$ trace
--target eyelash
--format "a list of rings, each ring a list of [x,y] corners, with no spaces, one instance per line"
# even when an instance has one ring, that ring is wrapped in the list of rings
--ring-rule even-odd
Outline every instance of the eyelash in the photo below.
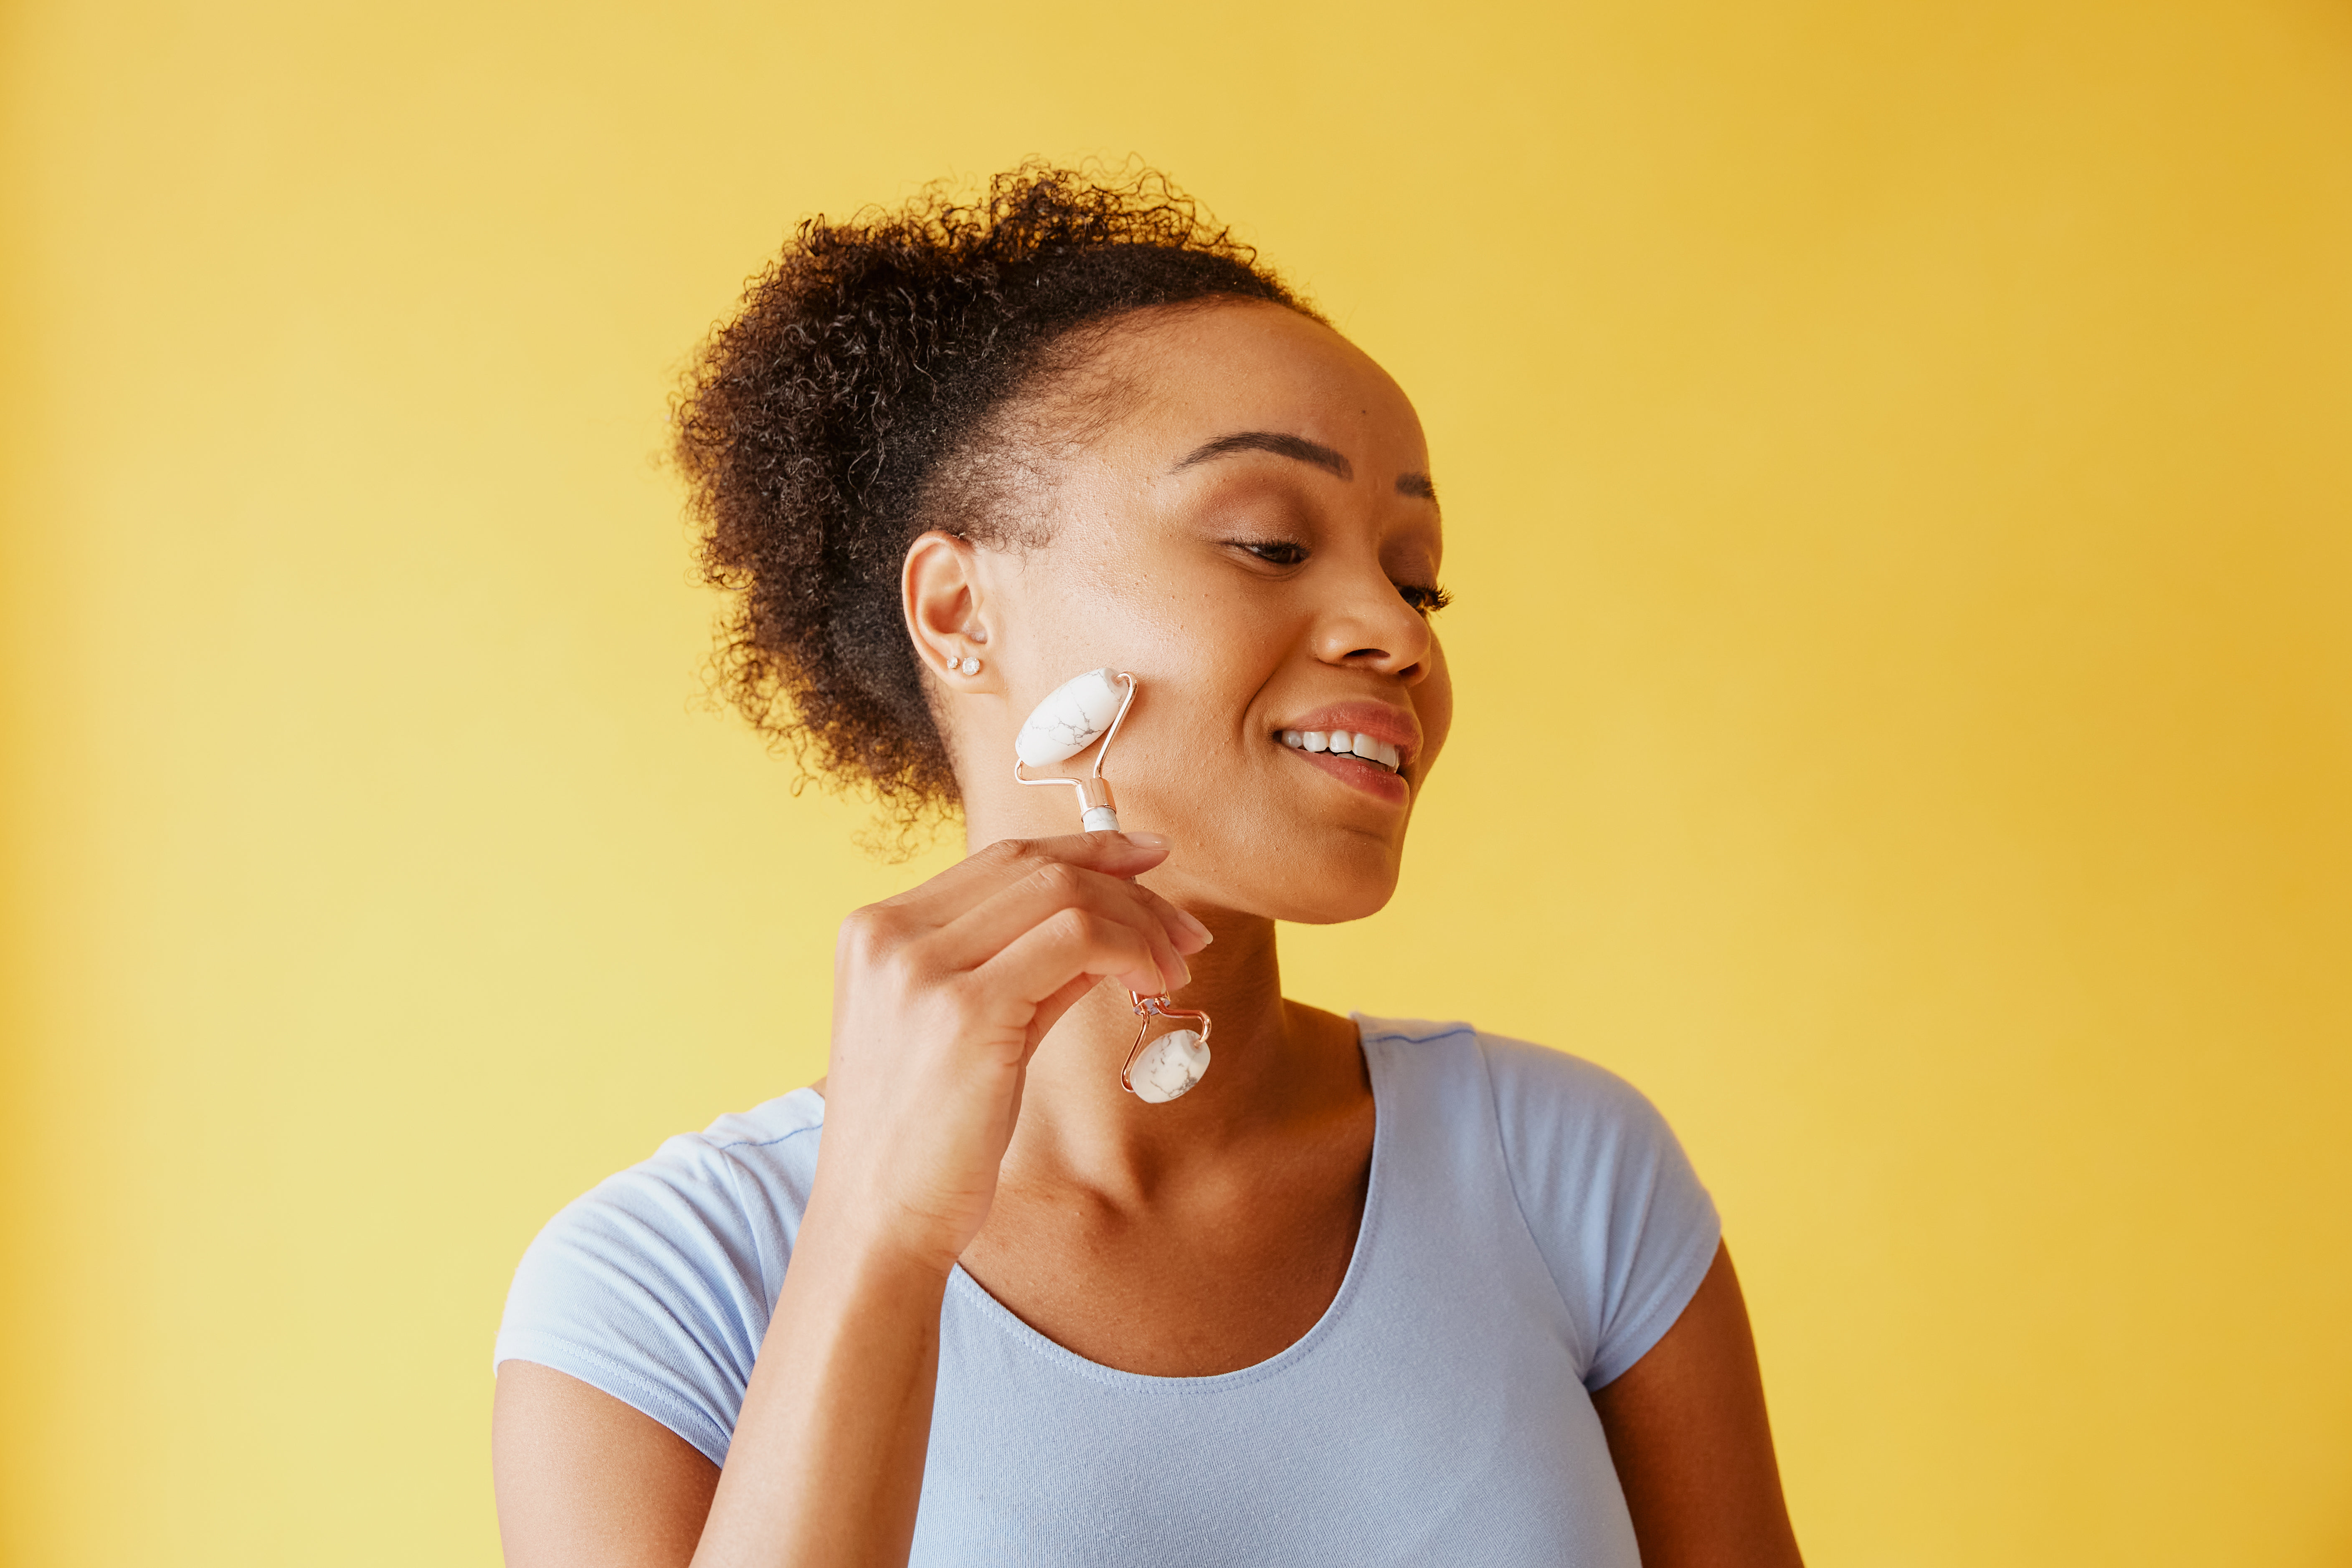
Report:
[[[1308,553],[1306,548],[1291,541],[1235,541],[1238,547],[1270,564],[1288,568],[1304,563]],[[1425,616],[1445,608],[1452,603],[1452,595],[1442,586],[1396,584],[1401,597],[1419,614]]]
[[[1271,564],[1286,567],[1300,564],[1307,559],[1308,553],[1305,547],[1290,541],[1272,540],[1268,541],[1239,541],[1234,542],[1243,550]],[[1286,558],[1276,559],[1278,554]]]

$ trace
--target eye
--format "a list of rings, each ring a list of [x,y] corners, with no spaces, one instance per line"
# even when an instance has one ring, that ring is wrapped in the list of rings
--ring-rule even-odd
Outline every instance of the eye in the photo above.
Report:
[[[1294,542],[1275,540],[1262,541],[1230,541],[1234,546],[1270,564],[1282,567],[1295,566],[1305,562],[1309,554],[1307,548]]]
[[[1452,603],[1452,596],[1444,587],[1434,584],[1423,585],[1401,584],[1396,585],[1401,597],[1418,613],[1424,616],[1445,608]]]

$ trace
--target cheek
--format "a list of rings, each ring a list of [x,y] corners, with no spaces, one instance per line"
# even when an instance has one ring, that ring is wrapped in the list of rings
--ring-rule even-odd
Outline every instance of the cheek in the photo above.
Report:
[[[1272,742],[1223,718],[1223,733],[1152,731],[1150,742],[1113,766],[1124,823],[1134,827],[1164,832],[1175,841],[1176,852],[1153,884],[1159,890],[1201,908],[1216,908],[1301,923],[1326,924],[1363,918],[1383,908],[1395,889],[1405,819],[1380,810],[1351,811]]]
[[[1017,635],[1017,647],[1007,646],[1003,657],[1018,658],[1028,673],[1048,689],[1071,677],[1107,665],[1120,668],[1134,669],[1134,616],[1128,607],[1084,582],[1055,574],[1025,574],[1018,601],[1010,603],[1005,625]]]
[[[1138,715],[1148,699],[1152,710],[1152,727],[1171,726],[1196,749],[1224,750],[1244,742],[1262,693],[1282,666],[1294,640],[1277,621],[1251,612],[1252,606],[1235,594],[1160,594],[1134,600],[1118,628],[1115,648],[1139,680]]]
[[[1423,773],[1436,761],[1450,732],[1454,709],[1454,696],[1449,671],[1442,646],[1433,639],[1431,674],[1412,694],[1413,706],[1423,730]]]

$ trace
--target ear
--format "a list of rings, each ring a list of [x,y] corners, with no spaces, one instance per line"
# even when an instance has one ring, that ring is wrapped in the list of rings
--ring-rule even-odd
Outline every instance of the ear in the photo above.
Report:
[[[1001,691],[996,673],[984,651],[990,640],[976,552],[969,542],[940,531],[929,531],[911,543],[902,567],[902,613],[919,663],[950,692]],[[976,663],[973,673],[964,673],[963,664]]]

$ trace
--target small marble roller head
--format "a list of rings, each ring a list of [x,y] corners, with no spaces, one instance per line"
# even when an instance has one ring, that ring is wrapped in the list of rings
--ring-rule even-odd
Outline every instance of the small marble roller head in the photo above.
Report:
[[[1191,1029],[1178,1029],[1150,1041],[1138,1055],[1126,1077],[1136,1096],[1149,1103],[1164,1103],[1182,1096],[1199,1082],[1209,1067],[1211,1053],[1202,1035]]]

